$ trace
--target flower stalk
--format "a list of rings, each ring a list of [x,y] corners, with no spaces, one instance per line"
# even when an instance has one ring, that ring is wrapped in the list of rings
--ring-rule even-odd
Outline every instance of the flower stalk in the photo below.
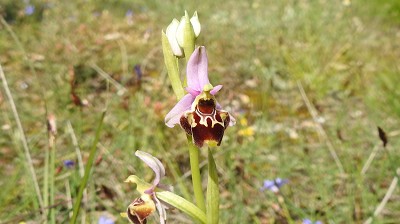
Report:
[[[164,60],[167,70],[168,75],[174,92],[178,99],[179,101],[184,95],[184,90],[180,79],[179,72],[178,59],[175,57],[170,44],[166,35],[163,31],[162,33],[162,47],[164,56]]]
[[[212,224],[218,224],[219,222],[219,196],[218,175],[214,158],[213,157],[212,151],[209,147],[208,150],[208,174],[207,195],[207,223]]]
[[[205,212],[206,210],[204,198],[204,194],[202,188],[202,184],[200,171],[199,162],[199,150],[194,144],[192,140],[192,136],[188,135],[187,134],[187,138],[189,147],[189,152],[190,164],[192,176],[192,182],[194,195],[196,203],[196,204],[201,210]]]

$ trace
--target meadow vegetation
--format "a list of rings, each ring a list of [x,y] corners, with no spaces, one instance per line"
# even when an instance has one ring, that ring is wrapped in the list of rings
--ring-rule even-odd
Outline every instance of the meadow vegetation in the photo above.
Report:
[[[285,178],[290,181],[280,189],[291,217],[297,223],[306,218],[327,223],[362,223],[372,216],[387,192],[400,164],[399,120],[400,116],[400,3],[396,1],[330,1],[326,0],[242,1],[205,0],[201,1],[141,1],[133,0],[105,1],[53,1],[37,0],[25,1],[2,0],[0,7],[0,62],[22,124],[32,161],[28,163],[19,128],[3,82],[0,93],[0,223],[42,223],[40,208],[30,169],[32,164],[42,198],[45,193],[44,183],[54,178],[54,204],[49,204],[45,209],[55,211],[56,223],[66,223],[70,218],[72,204],[77,195],[83,170],[79,158],[86,163],[102,111],[107,109],[96,156],[80,213],[86,223],[97,223],[100,216],[108,216],[120,223],[129,222],[119,216],[137,195],[124,181],[129,175],[141,173],[149,181],[153,174],[133,155],[136,150],[146,151],[159,158],[167,168],[166,184],[173,184],[177,193],[184,193],[177,184],[181,178],[190,184],[188,150],[185,136],[181,128],[168,129],[164,123],[164,116],[176,103],[165,69],[161,47],[161,30],[186,10],[191,14],[197,9],[203,32],[197,42],[208,46],[210,82],[225,85],[216,99],[237,118],[237,125],[227,129],[222,143],[215,155],[220,178],[221,200],[221,223],[287,223],[288,219],[274,193],[260,190],[265,179]],[[396,223],[400,218],[400,181],[373,223]],[[54,114],[57,124],[57,134],[54,142],[56,170],[53,177],[46,176],[46,156],[51,151],[46,123],[48,114]],[[192,223],[190,219],[175,210],[168,210],[169,223]],[[378,135],[378,125],[386,134],[388,142],[385,148]],[[203,167],[207,161],[205,149],[201,157]],[[34,6],[34,12],[26,11],[28,5]],[[64,165],[69,160],[75,162],[74,166]],[[150,222],[158,220],[155,215]]]

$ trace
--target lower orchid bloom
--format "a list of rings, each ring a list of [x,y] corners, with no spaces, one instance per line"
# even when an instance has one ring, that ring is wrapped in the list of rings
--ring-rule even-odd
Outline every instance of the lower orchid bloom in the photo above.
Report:
[[[139,198],[137,198],[128,206],[127,211],[125,216],[134,224],[147,224],[147,217],[151,214],[157,209],[160,216],[160,224],[166,224],[166,214],[165,207],[156,196],[155,191],[157,187],[160,187],[160,183],[161,179],[165,176],[165,168],[159,160],[148,153],[137,150],[134,154],[138,157],[144,162],[153,170],[155,174],[155,178],[152,184],[147,183],[138,177],[134,175],[129,176],[125,182],[135,183],[137,185],[137,189],[141,195]]]
[[[226,111],[222,110],[221,106],[217,103],[214,95],[222,88],[222,85],[218,85],[214,87],[210,84],[208,76],[208,62],[206,50],[204,46],[202,46],[195,49],[188,62],[187,67],[187,82],[188,86],[186,89],[188,93],[183,97],[165,117],[165,122],[167,126],[173,128],[176,124],[180,123],[181,127],[185,130],[187,134],[192,136],[195,145],[200,148],[206,143],[208,146],[220,145],[226,128],[235,124],[235,119]]]

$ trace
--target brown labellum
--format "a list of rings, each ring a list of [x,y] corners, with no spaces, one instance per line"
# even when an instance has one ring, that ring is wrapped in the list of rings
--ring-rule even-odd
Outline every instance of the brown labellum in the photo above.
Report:
[[[152,213],[155,211],[155,207],[154,203],[150,200],[144,200],[141,198],[137,198],[128,206],[127,213],[128,219],[132,222],[130,223],[139,224],[146,224],[147,222],[146,218]]]
[[[194,144],[198,147],[202,147],[205,143],[209,145],[220,145],[224,134],[224,132],[229,123],[230,118],[228,112],[216,109],[216,105],[215,100],[211,98],[212,99],[199,99],[198,103],[193,111],[186,112],[180,119],[180,124],[187,134],[192,135]]]

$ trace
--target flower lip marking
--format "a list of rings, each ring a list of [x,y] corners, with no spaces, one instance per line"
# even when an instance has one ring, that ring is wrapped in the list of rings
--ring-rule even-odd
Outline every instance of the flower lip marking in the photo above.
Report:
[[[196,108],[194,112],[195,113],[200,117],[200,119],[199,124],[204,126],[207,127],[209,126],[208,121],[208,120],[211,121],[211,128],[215,128],[214,127],[215,124],[219,124],[223,127],[225,127],[223,122],[222,119],[218,119],[218,118],[222,118],[220,116],[217,118],[217,112],[215,108],[216,107],[215,102],[214,100],[208,100],[200,99]],[[192,127],[196,127],[198,123],[194,122],[192,122]]]
[[[165,122],[168,127],[172,127],[176,124],[180,123],[182,128],[185,130],[188,135],[192,135],[194,144],[199,147],[201,147],[206,143],[209,145],[220,145],[225,129],[229,126],[233,126],[235,123],[235,119],[226,111],[222,110],[220,105],[217,102],[214,95],[223,87],[220,85],[214,86],[210,84],[208,76],[208,61],[205,47],[202,46],[195,49],[188,62],[187,67],[187,86],[186,91],[188,92],[175,106],[166,116]]]
[[[216,105],[214,100],[207,100],[201,99],[198,104],[197,107],[200,113],[205,114],[211,114],[215,113],[215,109]]]

